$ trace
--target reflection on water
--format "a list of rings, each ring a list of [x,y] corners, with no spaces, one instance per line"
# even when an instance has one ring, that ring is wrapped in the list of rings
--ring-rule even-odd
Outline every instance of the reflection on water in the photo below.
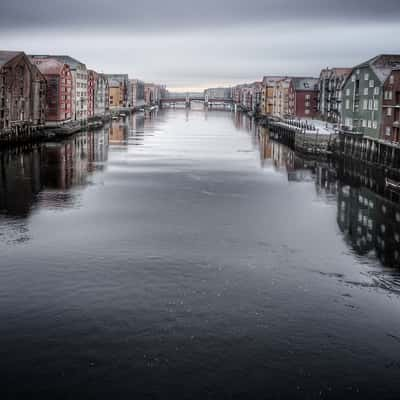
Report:
[[[272,164],[276,171],[285,173],[289,182],[315,182],[315,189],[319,197],[324,197],[326,201],[337,202],[337,222],[340,229],[349,245],[358,255],[368,257],[376,256],[384,266],[400,267],[400,204],[392,199],[397,197],[391,192],[385,191],[384,179],[379,172],[375,173],[372,169],[355,165],[337,166],[327,162],[306,160],[287,147],[270,139],[267,128],[254,125],[249,118],[239,114],[235,117],[236,128],[244,128],[252,134],[252,139],[256,143],[260,153],[261,166],[265,167]],[[346,180],[352,178],[354,187],[341,181],[337,177],[336,168],[347,173]],[[362,185],[367,185],[376,190],[380,190],[382,194],[376,193],[371,189]],[[384,193],[390,198],[384,198]]]
[[[374,255],[378,257],[384,265],[395,267],[400,267],[400,207],[396,204],[374,193],[369,189],[362,187],[354,188],[347,185],[340,187],[337,205],[337,222],[346,239],[352,247],[359,255],[366,256]]]
[[[157,118],[156,114],[137,114],[114,120],[103,129],[80,134],[61,142],[47,143],[26,149],[17,149],[0,152],[0,212],[4,215],[23,218],[28,216],[37,201],[44,207],[48,206],[67,207],[73,206],[77,193],[69,190],[79,186],[83,187],[88,184],[88,175],[103,171],[106,166],[109,150],[127,149],[129,145],[142,145],[146,137],[152,134]],[[233,114],[235,127],[249,132],[252,145],[259,150],[261,168],[272,166],[276,172],[286,174],[288,182],[314,182],[316,194],[330,202],[337,202],[337,223],[349,245],[361,256],[376,255],[383,265],[400,267],[400,205],[366,187],[360,186],[360,182],[378,189],[384,186],[379,184],[380,179],[373,178],[371,170],[365,168],[365,176],[354,172],[354,166],[347,166],[347,175],[357,175],[358,180],[354,187],[338,180],[335,166],[330,163],[306,160],[287,147],[270,139],[266,128],[258,126],[249,118],[241,113]],[[189,122],[189,112],[185,109],[185,119]],[[207,119],[208,111],[203,115]]]
[[[384,398],[389,388],[393,394],[398,388],[400,325],[398,318],[400,303],[400,210],[395,194],[387,192],[380,177],[371,170],[302,158],[287,147],[269,139],[268,132],[240,113],[196,110],[170,110],[152,114],[138,114],[111,121],[104,129],[83,133],[62,141],[0,152],[0,370],[3,387],[10,388],[24,398],[40,398],[42,393],[68,394],[72,398],[103,398],[111,386],[117,398],[265,398],[267,392],[273,398]]]
[[[0,185],[0,213],[15,217],[24,217],[28,216],[36,202],[40,200],[41,206],[50,205],[54,202],[61,206],[73,206],[74,194],[69,190],[79,186],[84,186],[88,184],[88,176],[97,171],[102,171],[107,160],[109,135],[108,128],[80,134],[61,142],[47,143],[26,148],[18,148],[0,153],[1,162]]]

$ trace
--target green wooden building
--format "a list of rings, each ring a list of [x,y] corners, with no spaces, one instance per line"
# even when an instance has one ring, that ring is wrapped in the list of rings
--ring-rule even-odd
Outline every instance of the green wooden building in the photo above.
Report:
[[[343,84],[342,91],[342,108],[341,123],[345,130],[356,133],[360,133],[373,138],[379,138],[382,115],[383,87],[386,80],[393,69],[400,66],[400,55],[379,55],[371,59],[354,67],[352,71]]]

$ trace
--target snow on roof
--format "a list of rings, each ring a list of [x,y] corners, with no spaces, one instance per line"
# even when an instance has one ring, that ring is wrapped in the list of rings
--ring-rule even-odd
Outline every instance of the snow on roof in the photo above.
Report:
[[[30,55],[31,58],[36,59],[34,58],[45,59],[54,59],[60,62],[67,64],[70,68],[74,70],[78,68],[78,66],[82,66],[86,67],[85,64],[67,55]]]
[[[59,75],[64,67],[65,64],[56,60],[57,59],[52,59],[48,58],[50,59],[45,59],[38,61],[40,62],[35,62],[35,60],[33,60],[35,64],[43,75]]]
[[[263,85],[276,85],[276,83],[282,80],[287,78],[287,76],[264,76],[262,81]]]
[[[318,83],[319,79],[317,78],[310,78],[294,77],[296,78],[292,78],[292,81],[296,91],[315,91],[317,88]]]
[[[400,54],[382,54],[374,57],[369,60],[354,67],[353,70],[358,68],[367,67],[369,66],[374,72],[380,81],[383,84],[390,74],[393,69],[400,67]]]

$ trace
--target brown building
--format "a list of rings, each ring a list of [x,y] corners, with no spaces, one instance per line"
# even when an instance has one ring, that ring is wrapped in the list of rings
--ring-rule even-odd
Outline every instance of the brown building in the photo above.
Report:
[[[260,110],[263,115],[271,115],[273,112],[273,107],[274,89],[277,85],[280,80],[287,78],[282,76],[264,76],[262,83],[261,106],[261,110]]]
[[[291,116],[295,116],[301,118],[311,118],[315,117],[317,113],[318,93],[318,78],[311,78],[295,77],[290,79],[290,82],[288,90],[288,114]]]
[[[72,94],[73,87],[71,70],[68,65],[54,59],[47,58],[49,59],[36,59],[30,60],[35,64],[46,79],[47,84],[46,103],[47,101],[46,119],[46,123],[60,123],[70,121],[72,118],[72,104],[73,98]]]
[[[109,105],[110,109],[115,108],[123,107],[124,105],[124,88],[122,83],[117,80],[113,79],[112,79],[110,80],[109,81]]]
[[[290,78],[285,78],[276,82],[276,84],[273,89],[272,110],[272,114],[277,117],[282,118],[286,118],[289,113],[289,94]]]
[[[381,133],[381,138],[390,141],[400,143],[400,67],[398,67],[393,69],[391,73],[384,83],[383,90],[382,114]]]
[[[21,132],[29,132],[32,127],[37,127],[45,123],[46,98],[46,80],[37,67],[31,63],[25,53],[12,51],[0,51],[0,132],[5,131],[9,131],[18,134]]]

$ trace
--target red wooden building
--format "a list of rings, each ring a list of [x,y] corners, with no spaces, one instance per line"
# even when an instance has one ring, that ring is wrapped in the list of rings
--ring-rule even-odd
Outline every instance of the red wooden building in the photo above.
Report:
[[[311,118],[315,117],[317,113],[318,95],[318,78],[312,78],[296,77],[290,79],[290,82],[288,92],[288,99],[289,103],[288,112],[289,116],[295,116],[301,118]]]
[[[47,83],[47,93],[46,97],[47,101],[46,120],[46,124],[57,124],[67,122],[71,120],[72,116],[73,87],[71,70],[68,65],[54,59],[49,58],[45,59],[32,59],[46,79]]]
[[[90,118],[94,116],[95,114],[95,102],[96,84],[98,76],[96,72],[92,70],[88,70],[88,81],[87,88],[88,108],[87,117]]]
[[[384,84],[383,91],[382,115],[381,132],[381,138],[390,141],[400,143],[400,67],[393,69],[391,73],[386,80]]]

